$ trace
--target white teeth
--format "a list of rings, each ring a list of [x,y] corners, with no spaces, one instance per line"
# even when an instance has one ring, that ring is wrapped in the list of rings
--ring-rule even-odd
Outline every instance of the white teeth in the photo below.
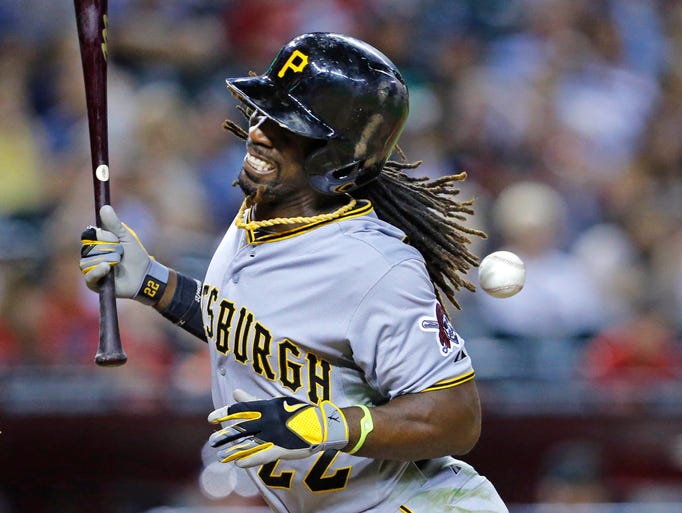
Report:
[[[250,166],[259,172],[266,172],[271,170],[275,167],[273,165],[251,154],[247,154],[246,159]]]

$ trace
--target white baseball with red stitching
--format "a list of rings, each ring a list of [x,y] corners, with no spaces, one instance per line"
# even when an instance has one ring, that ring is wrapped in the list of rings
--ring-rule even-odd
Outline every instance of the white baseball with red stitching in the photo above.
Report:
[[[498,298],[507,298],[516,294],[522,290],[525,282],[525,266],[523,261],[514,253],[507,251],[496,251],[486,256],[480,263],[478,273],[480,286],[486,292],[492,296]]]

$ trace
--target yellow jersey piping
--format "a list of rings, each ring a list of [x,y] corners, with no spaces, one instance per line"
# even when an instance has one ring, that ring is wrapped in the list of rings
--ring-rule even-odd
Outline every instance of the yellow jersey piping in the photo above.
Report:
[[[440,381],[421,391],[424,392],[439,390],[450,388],[457,386],[471,380],[475,378],[475,371],[471,371],[458,377]]]

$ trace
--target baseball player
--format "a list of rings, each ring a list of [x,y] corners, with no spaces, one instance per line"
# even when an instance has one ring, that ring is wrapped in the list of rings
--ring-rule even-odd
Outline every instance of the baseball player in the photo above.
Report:
[[[249,119],[247,131],[229,120],[225,128],[246,140],[246,156],[237,181],[246,196],[242,208],[228,228],[202,281],[179,274],[149,256],[131,228],[122,223],[109,205],[100,210],[104,229],[88,228],[82,235],[81,268],[88,286],[96,291],[99,280],[114,268],[117,295],[152,305],[165,317],[210,344],[214,410],[207,418],[217,429],[209,438],[222,462],[246,469],[272,510],[280,513],[439,512],[507,512],[493,485],[470,466],[452,456],[466,454],[479,440],[481,417],[471,358],[440,303],[443,293],[457,306],[453,293],[461,287],[474,289],[462,276],[478,259],[468,251],[469,235],[485,235],[463,226],[472,204],[452,201],[463,174],[432,180],[408,177],[403,171],[418,164],[389,161],[408,114],[408,93],[402,76],[386,56],[361,41],[337,34],[313,33],[297,37],[282,48],[264,75],[227,79],[227,88],[242,102]]]

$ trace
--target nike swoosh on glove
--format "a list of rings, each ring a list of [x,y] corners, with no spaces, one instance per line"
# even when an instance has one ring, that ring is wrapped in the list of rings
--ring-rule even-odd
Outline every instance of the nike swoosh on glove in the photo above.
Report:
[[[208,417],[209,422],[216,424],[222,423],[222,429],[212,434],[209,439],[210,446],[223,448],[217,454],[222,463],[233,461],[241,468],[258,466],[280,459],[300,459],[328,449],[341,450],[348,444],[348,427],[344,414],[336,405],[329,401],[323,401],[317,406],[289,397],[279,397],[268,400],[259,400],[240,390],[236,390],[234,396],[238,403],[214,410]]]

